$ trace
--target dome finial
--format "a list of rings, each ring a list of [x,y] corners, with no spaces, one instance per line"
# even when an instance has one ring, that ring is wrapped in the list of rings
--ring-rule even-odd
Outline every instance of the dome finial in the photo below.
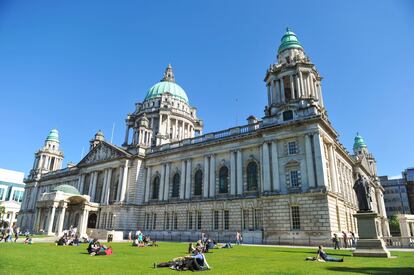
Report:
[[[175,82],[175,79],[171,64],[168,64],[168,65],[165,71],[163,78],[162,77],[161,81],[166,81]]]

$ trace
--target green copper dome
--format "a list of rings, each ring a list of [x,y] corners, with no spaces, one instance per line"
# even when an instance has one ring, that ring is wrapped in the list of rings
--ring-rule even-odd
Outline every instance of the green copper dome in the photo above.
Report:
[[[297,37],[295,33],[293,32],[288,28],[287,27],[286,31],[281,40],[281,44],[279,47],[278,52],[279,54],[283,51],[287,49],[294,48],[298,48],[303,50],[303,48],[299,42]]]
[[[183,100],[188,103],[188,98],[185,92],[175,81],[175,80],[171,65],[169,64],[165,71],[164,76],[162,80],[151,87],[148,91],[144,100],[144,101],[152,98],[161,97],[162,94],[169,92],[172,96],[180,99]]]
[[[75,187],[70,185],[64,184],[65,185],[60,185],[53,188],[52,191],[53,192],[61,191],[62,192],[68,194],[80,195],[80,192]]]
[[[357,133],[357,135],[354,140],[354,143],[353,148],[356,149],[366,148],[367,146],[364,141],[363,137],[361,136]]]
[[[57,129],[52,129],[46,139],[46,141],[54,141],[59,142],[59,134]]]

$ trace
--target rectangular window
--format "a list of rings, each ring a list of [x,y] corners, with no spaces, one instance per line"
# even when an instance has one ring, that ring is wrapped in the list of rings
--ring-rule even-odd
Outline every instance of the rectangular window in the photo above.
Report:
[[[224,215],[224,230],[228,230],[229,228],[229,212],[228,210],[224,210],[223,217]]]
[[[218,230],[219,228],[219,211],[215,211],[217,210],[213,211],[213,220],[214,230]]]
[[[155,230],[156,228],[156,224],[157,214],[155,213],[153,213],[153,219],[152,223],[153,221],[153,225],[152,229]]]
[[[188,229],[191,230],[193,229],[193,213],[189,211],[188,214]]]
[[[0,201],[3,200],[3,197],[5,193],[5,188],[0,188]]]
[[[168,230],[170,229],[170,216],[168,212],[166,212],[165,215],[165,229]]]
[[[245,230],[249,229],[249,210],[247,209],[243,209],[243,229]]]
[[[178,217],[177,213],[173,213],[173,226],[174,230],[177,230],[178,228]]]
[[[200,230],[201,230],[202,224],[202,218],[201,211],[197,211],[197,229]]]
[[[291,141],[293,142],[288,142],[288,154],[291,155],[296,154],[298,153],[297,142],[295,141]]]
[[[257,230],[261,230],[262,228],[262,210],[260,209],[254,209],[254,229]]]
[[[293,206],[291,207],[292,225],[292,229],[295,230],[300,230],[300,221],[299,206]]]
[[[298,172],[297,170],[293,170],[291,171],[290,172],[290,182],[292,187],[298,187],[299,185],[298,176]]]

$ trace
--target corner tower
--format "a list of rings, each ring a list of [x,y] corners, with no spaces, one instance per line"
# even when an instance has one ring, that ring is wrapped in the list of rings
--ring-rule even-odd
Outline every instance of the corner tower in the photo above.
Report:
[[[33,179],[42,174],[45,173],[61,169],[64,156],[62,152],[59,147],[60,143],[58,130],[52,129],[46,139],[44,147],[39,150],[35,153],[35,159],[32,170],[30,172],[29,178]]]
[[[288,28],[287,29],[281,40],[277,55],[277,63],[270,66],[266,73],[265,79],[267,90],[268,104],[265,108],[265,116],[264,123],[277,123],[285,121],[298,119],[319,114],[326,115],[322,96],[321,85],[322,78],[319,74],[314,65],[306,54],[295,33]]]
[[[190,106],[188,98],[186,93],[182,87],[176,83],[172,67],[169,63],[166,69],[163,78],[149,89],[142,103],[136,103],[136,108],[133,114],[128,114],[126,121],[126,129],[124,147],[141,147],[145,148],[175,142],[201,134],[203,125],[201,120],[197,117],[196,108]],[[132,131],[132,139],[131,136],[131,129]]]

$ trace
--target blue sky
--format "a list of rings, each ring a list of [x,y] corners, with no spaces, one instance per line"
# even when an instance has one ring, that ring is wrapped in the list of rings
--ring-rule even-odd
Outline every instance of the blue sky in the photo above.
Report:
[[[0,167],[28,172],[31,168],[35,151],[41,147],[50,129],[59,128],[66,163],[80,161],[82,149],[86,151],[95,132],[101,128],[109,140],[115,122],[114,143],[121,144],[124,137],[124,120],[127,114],[133,111],[135,102],[142,101],[148,89],[161,78],[165,67],[170,62],[173,66],[177,82],[185,89],[192,105],[198,108],[198,114],[204,121],[206,133],[247,123],[245,119],[251,114],[261,118],[267,101],[263,79],[268,66],[276,61],[276,51],[286,27],[292,28],[324,79],[322,84],[324,98],[330,120],[339,133],[341,142],[351,151],[354,135],[358,130],[377,159],[379,175],[397,175],[408,166],[414,166],[413,88],[414,40],[414,3],[410,1],[71,1],[0,1]]]

